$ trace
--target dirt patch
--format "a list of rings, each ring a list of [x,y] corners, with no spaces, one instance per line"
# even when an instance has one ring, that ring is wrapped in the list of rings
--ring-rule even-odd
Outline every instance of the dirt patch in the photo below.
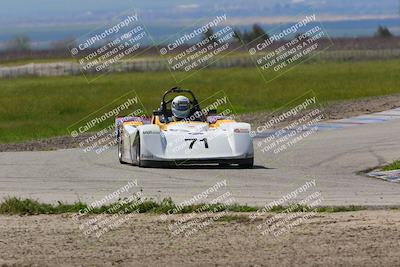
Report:
[[[328,119],[339,119],[351,117],[366,114],[374,113],[388,110],[400,107],[400,94],[394,94],[396,95],[391,95],[375,97],[361,99],[355,100],[351,100],[336,102],[329,103],[325,108],[326,114],[328,115]]]
[[[390,95],[352,100],[328,103],[324,105],[324,114],[326,120],[346,118],[364,114],[368,114],[388,110],[395,108],[400,107],[400,94],[393,94],[395,95]],[[15,151],[40,151],[73,148],[79,147],[79,143],[90,137],[94,133],[85,133],[75,138],[71,136],[56,137],[20,143],[0,144],[0,152]],[[241,114],[236,117],[239,120],[251,123],[255,127],[263,124],[273,117],[270,112],[258,112],[256,113]],[[279,124],[275,124],[274,128],[278,128],[288,124],[305,114],[298,114],[298,116]]]
[[[400,220],[400,211],[387,211],[366,211],[339,213],[318,214],[275,239],[270,236],[262,236],[257,226],[262,220],[248,221],[229,221],[215,222],[189,237],[181,235],[173,236],[168,228],[169,222],[161,221],[158,215],[136,215],[112,231],[105,234],[99,239],[95,237],[85,237],[71,219],[72,215],[0,216],[1,237],[0,242],[0,266],[16,265],[21,266],[106,266],[112,265],[123,266],[279,266],[352,266],[399,266],[398,247]],[[172,220],[177,220],[183,215],[172,215]],[[266,219],[270,214],[260,219]]]
[[[69,135],[65,136],[55,137],[37,140],[20,143],[12,143],[0,144],[0,152],[17,151],[47,151],[52,150],[74,148],[79,147],[79,143],[86,140],[89,137],[93,135],[93,133],[84,133],[75,138]]]

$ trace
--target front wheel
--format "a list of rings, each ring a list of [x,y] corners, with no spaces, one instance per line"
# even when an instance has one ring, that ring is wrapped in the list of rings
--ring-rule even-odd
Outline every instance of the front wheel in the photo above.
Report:
[[[142,163],[140,155],[140,136],[138,132],[134,142],[134,147],[136,148],[135,151],[134,158],[135,156],[135,161],[137,166],[142,167],[143,164]]]
[[[123,156],[123,140],[120,132],[119,131],[117,138],[118,143],[117,141],[118,146],[117,144],[118,150],[118,155],[119,161],[121,164],[125,164],[125,163],[122,158]]]
[[[253,168],[254,164],[254,158],[250,158],[252,159],[249,159],[244,162],[239,164],[239,167],[242,168]]]

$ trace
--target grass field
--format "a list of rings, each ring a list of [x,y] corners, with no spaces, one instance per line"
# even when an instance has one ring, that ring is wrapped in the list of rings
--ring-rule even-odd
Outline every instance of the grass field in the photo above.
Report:
[[[68,134],[67,127],[101,107],[108,104],[118,97],[134,89],[137,93],[147,110],[152,110],[158,107],[162,93],[167,89],[177,85],[168,71],[157,73],[127,73],[106,75],[95,81],[88,84],[83,76],[28,78],[22,78],[6,80],[0,80],[0,142],[17,142],[21,141]],[[220,90],[224,90],[237,113],[272,110],[280,107],[289,101],[311,90],[315,92],[321,102],[390,94],[400,92],[400,59],[389,61],[370,61],[354,63],[320,63],[299,65],[279,78],[269,83],[265,83],[257,69],[253,68],[209,69],[199,71],[178,85],[194,90],[200,100]]]

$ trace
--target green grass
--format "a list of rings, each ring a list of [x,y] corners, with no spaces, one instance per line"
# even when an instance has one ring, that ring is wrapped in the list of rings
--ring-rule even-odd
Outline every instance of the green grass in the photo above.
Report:
[[[28,215],[45,214],[51,214],[74,213],[87,209],[88,205],[82,202],[77,202],[73,204],[66,204],[59,201],[56,205],[44,203],[41,203],[35,200],[12,197],[6,199],[0,203],[0,214],[24,214]],[[134,210],[139,209],[139,213],[146,213],[165,214],[176,208],[175,202],[168,198],[158,202],[151,199],[145,199],[135,206]],[[87,213],[92,214],[108,213],[113,214],[122,211],[128,213],[132,211],[130,206],[133,202],[122,205],[115,203],[94,208],[95,209],[89,209]],[[204,212],[218,210],[218,211],[247,212],[257,211],[257,208],[244,205],[236,205],[222,206],[219,204],[210,205],[209,204],[206,209],[202,209]],[[204,206],[204,204],[195,204],[197,205],[186,206],[182,209],[179,210],[179,213],[190,213],[195,211]]]
[[[399,170],[400,170],[400,160],[397,160],[392,163],[388,165],[383,167],[382,170],[384,171]]]
[[[161,95],[165,90],[177,85],[169,72],[160,72],[156,73],[126,73],[106,75],[89,84],[83,76],[53,77],[37,77],[0,80],[0,143],[18,142],[68,134],[67,127],[128,92],[135,90],[147,110],[151,111],[159,106]],[[277,79],[266,84],[256,68],[207,69],[199,71],[178,85],[192,89],[200,100],[204,99],[221,90],[225,91],[234,109],[238,113],[274,110],[311,90],[315,92],[319,100],[323,102],[391,94],[400,92],[398,74],[400,70],[400,60],[390,61],[370,61],[354,63],[323,63],[301,64]]]
[[[316,211],[319,212],[333,213],[338,212],[348,212],[364,210],[367,208],[360,206],[350,205],[348,206],[322,206],[317,208]]]
[[[50,214],[77,213],[88,208],[88,205],[82,202],[77,202],[73,204],[66,204],[59,201],[56,205],[52,204],[42,203],[35,200],[12,197],[0,202],[0,214],[16,215],[19,214],[27,215]],[[112,214],[120,212],[129,213],[138,209],[139,213],[167,214],[176,208],[176,204],[169,198],[159,201],[155,201],[151,199],[144,199],[132,208],[130,205],[132,202],[121,205],[114,203],[88,210],[87,214],[94,214],[107,213]],[[234,204],[230,205],[212,204],[207,205],[203,204],[198,204],[194,205],[186,206],[182,209],[178,209],[180,213],[188,213],[201,211],[204,212],[220,212],[224,211],[237,212],[256,212],[259,208],[246,205],[242,205]],[[293,212],[308,212],[312,211],[321,212],[340,212],[357,211],[366,209],[360,206],[346,206],[324,207],[311,208],[303,205],[297,205],[296,208],[291,210]],[[226,215],[219,218],[219,221],[247,221],[247,219],[243,219],[241,215]],[[269,211],[276,213],[284,212],[289,207],[285,206],[275,206]]]

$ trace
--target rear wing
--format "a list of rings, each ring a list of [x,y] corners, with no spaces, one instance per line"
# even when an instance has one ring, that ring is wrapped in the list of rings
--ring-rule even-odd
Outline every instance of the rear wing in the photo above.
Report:
[[[212,124],[216,123],[218,120],[222,120],[231,119],[231,117],[216,115],[214,116],[207,116],[206,121],[208,122],[206,123]]]

